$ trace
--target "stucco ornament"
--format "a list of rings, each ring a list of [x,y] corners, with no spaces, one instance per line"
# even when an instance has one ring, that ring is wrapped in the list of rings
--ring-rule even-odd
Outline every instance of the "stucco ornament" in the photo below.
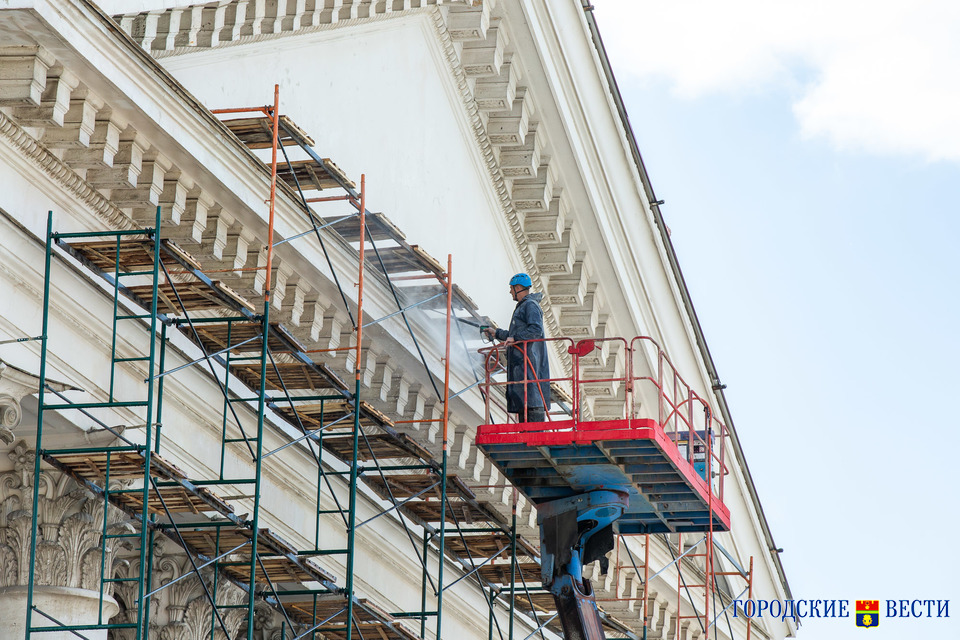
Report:
[[[11,365],[0,360],[0,443],[8,445],[13,443],[16,437],[15,430],[20,425],[23,415],[21,405],[22,398],[37,392],[39,387],[40,378],[23,369]],[[57,391],[76,390],[76,388],[66,384],[53,381],[47,378],[47,387]]]
[[[35,460],[36,459],[35,452],[28,447],[25,441],[21,441],[7,454],[14,464],[14,470],[19,482],[19,487],[31,487]]]
[[[239,630],[246,617],[246,609],[233,607],[246,603],[246,594],[222,575],[218,576],[214,590],[214,570],[209,567],[200,570],[206,589],[193,570],[193,566],[182,549],[165,540],[156,542],[153,548],[153,581],[149,590],[155,592],[151,599],[151,619],[148,639],[154,640],[229,640],[240,637]],[[136,600],[138,596],[137,582],[120,582],[114,595],[122,609],[114,621],[123,623],[136,621]],[[137,565],[135,561],[123,564],[118,570],[118,577],[136,577]],[[111,640],[127,640],[135,637],[133,630],[111,630]],[[215,594],[222,625],[213,612],[208,595]]]
[[[7,394],[0,394],[0,442],[7,444],[12,444],[15,438],[14,429],[20,424],[22,417],[22,411],[19,400]]]
[[[128,538],[103,539],[104,521],[108,535],[137,532],[123,511],[108,506],[105,520],[103,499],[90,493],[68,476],[57,471],[43,470],[38,481],[37,546],[34,567],[35,587],[55,586],[77,588],[99,593],[101,585],[101,547],[105,550],[103,578],[135,578],[138,574],[137,550]],[[151,596],[150,640],[233,640],[246,627],[246,608],[232,608],[246,603],[246,593],[220,574],[216,580],[213,567],[201,569],[206,591],[183,549],[167,541],[154,544],[153,582],[149,590],[161,589]],[[6,453],[14,469],[0,474],[0,588],[26,586],[29,580],[34,468],[37,454],[22,440]],[[136,622],[136,604],[139,593],[137,580],[103,583],[103,594],[114,598],[121,609],[111,623]],[[278,612],[261,602],[255,610],[255,637],[261,640],[277,640],[282,632]],[[130,629],[112,629],[107,636],[113,640],[124,640],[135,637]],[[216,596],[222,627],[213,611],[207,592]]]
[[[37,545],[34,569],[34,584],[99,590],[101,581],[101,542],[104,520],[103,503],[81,488],[71,478],[59,472],[44,471],[40,474],[37,519]],[[0,587],[27,585],[29,580],[33,487],[35,452],[28,447],[25,441],[20,441],[8,454],[14,465],[14,470],[0,475]],[[111,507],[107,512],[106,525],[108,533],[124,533],[132,530],[121,513]],[[126,543],[112,538],[103,547],[106,553],[105,562],[107,577],[112,577],[118,553]],[[104,593],[113,593],[113,582],[104,585]]]

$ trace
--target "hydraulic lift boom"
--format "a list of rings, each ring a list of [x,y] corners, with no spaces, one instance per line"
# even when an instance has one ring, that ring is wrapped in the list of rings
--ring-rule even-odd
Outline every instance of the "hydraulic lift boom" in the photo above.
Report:
[[[542,561],[541,570],[543,583],[553,594],[566,640],[606,640],[590,583],[582,577],[584,565],[599,560],[606,566],[606,554],[614,547],[612,523],[621,516],[629,505],[629,494],[619,491],[595,490],[581,494],[538,504],[538,523],[540,528]]]

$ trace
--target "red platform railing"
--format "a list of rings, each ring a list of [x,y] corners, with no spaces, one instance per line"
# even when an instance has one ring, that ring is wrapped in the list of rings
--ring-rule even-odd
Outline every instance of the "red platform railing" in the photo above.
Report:
[[[484,356],[485,380],[480,384],[485,400],[485,429],[502,433],[510,423],[515,425],[508,430],[519,433],[580,431],[586,434],[597,431],[582,416],[585,387],[593,385],[623,386],[623,426],[628,431],[634,426],[648,425],[653,420],[657,426],[678,449],[686,449],[684,456],[692,468],[703,463],[701,474],[708,482],[714,495],[723,502],[723,480],[728,471],[726,464],[724,441],[728,434],[727,427],[715,417],[708,401],[697,393],[683,378],[658,343],[649,336],[638,336],[629,340],[620,337],[574,341],[567,337],[520,341],[508,345],[501,343],[478,350]],[[534,393],[540,392],[541,383],[569,385],[572,401],[570,419],[553,421],[546,406],[547,423],[517,423],[512,414],[506,414],[496,390],[506,390],[508,385],[522,385],[525,406],[529,397],[530,387],[534,385]],[[572,358],[572,375],[536,379],[529,357],[529,346],[539,342],[561,342]],[[586,360],[598,349],[602,352],[608,344],[617,344],[623,351],[624,370],[622,375],[592,376],[584,372]],[[503,357],[512,348],[522,353],[525,377],[521,380],[493,379],[504,373]],[[493,425],[491,409],[500,409],[506,416],[505,424]],[[655,396],[656,408],[642,399]]]

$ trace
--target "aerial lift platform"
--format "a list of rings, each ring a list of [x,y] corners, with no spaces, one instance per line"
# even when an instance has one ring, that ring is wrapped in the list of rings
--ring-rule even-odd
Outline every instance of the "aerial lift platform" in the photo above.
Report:
[[[478,427],[476,443],[508,479],[537,507],[541,538],[543,584],[553,593],[567,640],[600,640],[604,637],[591,586],[582,577],[583,566],[598,560],[605,565],[605,554],[613,548],[614,528],[620,535],[637,534],[729,531],[731,514],[723,503],[724,451],[725,426],[713,417],[710,405],[680,377],[660,347],[650,337],[574,341],[566,338],[545,341],[562,341],[573,362],[571,377],[507,382],[501,379],[501,356],[509,347],[525,352],[532,341],[494,346],[481,350],[486,360],[486,423]],[[496,423],[490,418],[504,390],[513,383],[525,393],[539,392],[543,383],[571,387],[569,418],[544,422]],[[581,413],[584,391],[599,386],[623,389],[622,419],[586,420]],[[583,375],[582,362],[610,352],[611,342],[624,349],[624,375],[601,378]]]

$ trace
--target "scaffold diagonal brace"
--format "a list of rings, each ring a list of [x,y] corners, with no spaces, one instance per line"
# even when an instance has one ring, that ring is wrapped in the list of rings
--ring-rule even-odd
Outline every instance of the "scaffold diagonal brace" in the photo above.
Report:
[[[369,322],[363,325],[365,328],[384,321],[397,315],[418,307],[437,298],[443,297],[447,294],[444,291],[435,295],[415,303],[391,313],[378,319]]]
[[[273,455],[286,448],[306,439],[311,439],[316,437],[323,431],[348,418],[352,417],[355,412],[351,411],[338,419],[316,430],[307,432],[295,439],[281,446],[262,455],[262,460]]]
[[[189,552],[187,544],[180,533],[179,529],[166,504],[155,478],[149,477],[150,483],[156,492],[162,507],[167,518],[173,523],[173,527],[181,547],[187,550],[187,557],[192,567],[192,573],[195,573],[203,589],[205,595],[225,635],[229,637],[230,635],[217,607],[215,599],[211,594],[207,585],[193,557]]]
[[[205,361],[231,351],[248,343],[255,341],[260,340],[261,336],[257,335],[213,353],[207,354],[200,358],[198,358],[180,366],[160,373],[145,379],[144,382],[148,383],[199,363]]]
[[[305,236],[310,235],[318,231],[331,226],[348,219],[356,217],[358,213],[352,213],[344,216],[302,232],[281,240],[274,243],[274,247],[287,243]]]
[[[487,564],[497,557],[511,545],[506,545],[501,547],[492,555],[479,564],[474,566],[469,572],[461,576],[452,582],[441,588],[441,590],[445,591],[464,579],[469,577],[474,574]]]
[[[66,629],[67,625],[48,614],[34,605],[30,609],[36,612],[70,633],[84,640],[90,640],[88,637],[81,634],[77,631],[73,629]]]
[[[356,530],[363,526],[384,515],[393,511],[407,503],[415,499],[431,490],[440,484],[439,480],[424,489],[409,497],[395,504],[389,508],[356,525]]]
[[[675,558],[656,573],[650,577],[651,581],[672,566],[679,563],[681,559],[693,551],[707,539],[704,536],[702,539],[693,545],[680,555]]]

